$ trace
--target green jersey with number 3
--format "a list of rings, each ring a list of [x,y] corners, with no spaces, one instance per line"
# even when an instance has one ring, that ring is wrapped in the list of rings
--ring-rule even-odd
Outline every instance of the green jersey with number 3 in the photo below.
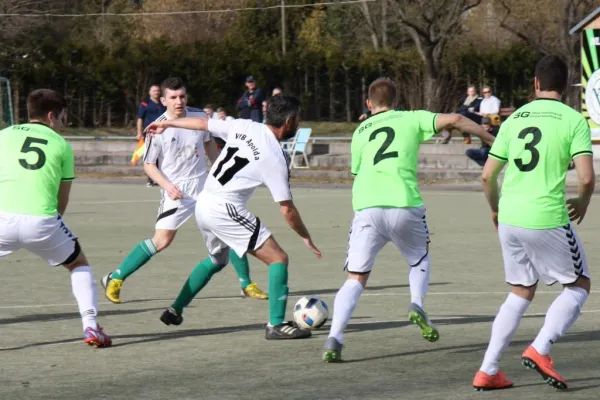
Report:
[[[45,125],[36,123],[29,123],[21,125],[15,125],[0,131],[0,211],[28,215],[51,216],[57,214],[58,192],[61,181],[74,180],[74,157],[71,145],[52,129]]]
[[[489,156],[507,163],[499,206],[499,222],[509,225],[531,229],[550,229],[566,225],[569,221],[565,200],[566,173],[571,159],[583,155],[593,155],[590,129],[584,117],[578,112],[557,100],[547,99],[538,99],[516,110],[502,125],[499,133],[490,151]]]
[[[353,186],[353,207],[355,211],[375,207],[391,207],[400,208],[419,207],[423,205],[418,185],[417,175],[419,148],[422,142],[429,139],[436,133],[435,124],[437,114],[426,111],[400,111],[390,110],[373,115],[361,123],[353,134],[351,146],[351,172],[356,176]]]

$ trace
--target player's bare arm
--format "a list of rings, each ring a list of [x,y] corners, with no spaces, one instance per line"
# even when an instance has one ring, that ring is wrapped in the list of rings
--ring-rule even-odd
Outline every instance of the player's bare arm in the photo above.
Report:
[[[170,120],[165,120],[151,123],[146,129],[146,131],[155,134],[161,134],[165,129],[170,127],[186,129],[193,130],[208,130],[208,119],[195,117],[188,118],[181,118]]]
[[[281,213],[288,224],[304,241],[305,245],[319,258],[321,257],[321,252],[314,244],[308,231],[308,230],[303,222],[299,212],[292,200],[287,200],[279,203],[280,205]]]
[[[138,118],[136,124],[136,136],[137,140],[139,140],[143,138],[143,120],[140,118]]]
[[[578,197],[569,199],[567,200],[567,204],[570,220],[573,221],[577,220],[577,224],[580,224],[584,218],[592,196],[595,186],[595,173],[593,165],[593,156],[589,155],[581,155],[573,159],[578,178]]]
[[[482,126],[477,124],[465,116],[458,114],[439,114],[436,119],[436,129],[438,132],[445,129],[457,129],[463,132],[477,136],[483,141],[491,145],[492,145],[495,139],[494,136],[487,132]]]
[[[152,180],[160,185],[160,187],[164,189],[172,200],[177,200],[183,198],[183,194],[178,187],[168,180],[160,170],[155,164],[148,163],[144,163],[144,171]]]
[[[204,143],[204,147],[205,153],[211,162],[213,164],[218,157],[220,153],[220,151],[216,144],[216,142],[212,139],[209,141]]]
[[[59,215],[64,215],[65,212],[68,205],[70,192],[71,189],[72,181],[62,181],[59,187],[58,196],[58,201],[57,210]]]
[[[484,192],[492,212],[492,217],[495,227],[498,228],[498,212],[499,200],[498,177],[506,162],[501,161],[491,157],[487,161],[484,167],[481,178]]]

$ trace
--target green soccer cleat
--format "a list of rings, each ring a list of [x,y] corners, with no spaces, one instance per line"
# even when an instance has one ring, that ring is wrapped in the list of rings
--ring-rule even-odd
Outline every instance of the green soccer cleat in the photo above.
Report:
[[[411,303],[409,307],[409,312],[408,316],[411,322],[421,329],[422,335],[424,339],[430,342],[436,342],[439,338],[439,334],[438,330],[434,327],[427,315],[425,311],[415,303]]]
[[[327,363],[339,363],[343,361],[341,357],[342,348],[343,346],[333,337],[329,337],[326,342],[324,348],[323,357],[323,361]]]

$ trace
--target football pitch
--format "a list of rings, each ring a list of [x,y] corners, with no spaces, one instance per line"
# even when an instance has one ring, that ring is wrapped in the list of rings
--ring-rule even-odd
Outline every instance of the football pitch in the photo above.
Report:
[[[425,307],[441,332],[438,343],[426,343],[406,318],[409,301],[408,266],[390,243],[378,257],[374,271],[346,332],[343,364],[323,364],[320,354],[330,322],[308,340],[268,341],[263,338],[268,309],[267,301],[242,299],[236,275],[231,265],[215,276],[185,312],[182,326],[164,326],[158,319],[164,308],[170,305],[192,268],[207,255],[202,238],[192,219],[182,228],[173,244],[126,281],[121,295],[122,305],[107,302],[99,282],[101,277],[115,268],[136,243],[152,235],[159,197],[158,189],[130,184],[75,184],[70,206],[64,219],[78,236],[94,270],[99,296],[99,322],[113,339],[113,348],[95,350],[83,344],[80,319],[72,296],[69,275],[63,267],[51,268],[34,255],[21,251],[0,261],[2,294],[0,301],[0,399],[308,399],[558,399],[566,396],[545,384],[537,373],[523,369],[519,356],[543,324],[545,311],[561,287],[541,286],[500,366],[516,382],[513,389],[479,394],[471,388],[472,379],[482,360],[494,316],[507,294],[498,240],[482,193],[423,190],[431,238],[431,284]],[[249,206],[273,232],[290,257],[288,319],[295,301],[304,295],[320,295],[332,309],[334,295],[345,279],[344,266],[349,224],[352,216],[350,190],[330,188],[294,188],[294,198],[324,258],[317,260],[285,223],[267,191],[259,188]],[[595,399],[600,386],[600,289],[593,291],[578,322],[552,349],[556,365],[570,385],[569,399]],[[600,200],[596,195],[583,225],[577,229],[586,248],[593,279],[600,264],[600,252],[594,244],[600,234]],[[252,279],[267,290],[267,267],[251,258]]]

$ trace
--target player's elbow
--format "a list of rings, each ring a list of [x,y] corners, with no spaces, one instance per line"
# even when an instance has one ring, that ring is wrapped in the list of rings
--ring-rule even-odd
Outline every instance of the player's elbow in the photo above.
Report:
[[[580,177],[579,176],[579,181],[580,185],[590,191],[593,191],[595,187],[595,177],[593,173],[594,172],[590,173],[584,174]]]

